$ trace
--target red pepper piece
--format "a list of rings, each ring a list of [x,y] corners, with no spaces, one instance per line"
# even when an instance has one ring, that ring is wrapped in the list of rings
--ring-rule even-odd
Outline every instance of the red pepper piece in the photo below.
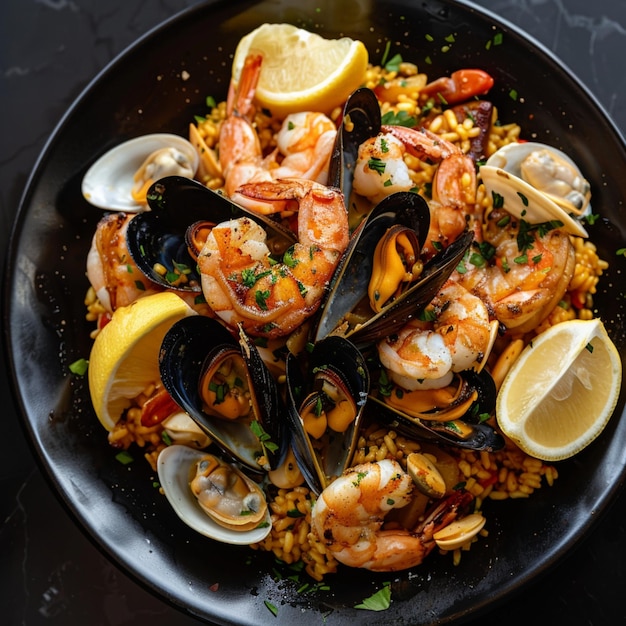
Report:
[[[180,408],[165,389],[163,389],[153,396],[143,405],[141,413],[141,424],[146,427],[151,427],[159,424],[171,415],[181,410]]]
[[[494,83],[493,79],[489,74],[482,70],[478,69],[463,69],[454,72],[448,77],[441,77],[429,83],[420,91],[420,95],[439,97],[444,103],[451,104],[456,104],[464,101],[476,96],[485,94],[490,90]]]

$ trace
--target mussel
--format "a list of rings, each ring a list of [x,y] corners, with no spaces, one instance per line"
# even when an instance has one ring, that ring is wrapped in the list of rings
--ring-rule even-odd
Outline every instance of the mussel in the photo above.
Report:
[[[184,523],[201,534],[224,543],[247,545],[263,540],[271,530],[271,520],[264,493],[258,485],[234,466],[211,454],[182,445],[170,445],[159,454],[157,465],[159,480],[167,499],[176,513]],[[193,484],[200,497],[191,489]]]
[[[365,306],[365,313],[354,315],[355,309],[367,296],[374,269],[374,250],[388,229],[400,225],[415,233],[415,241],[421,245],[428,231],[429,209],[424,198],[412,192],[400,192],[388,196],[375,207],[353,235],[353,239],[333,278],[328,295],[315,327],[315,340],[334,334],[340,334],[361,347],[395,332],[418,314],[434,297],[463,257],[473,240],[473,233],[466,232],[424,264],[418,278],[412,282],[396,297],[390,300],[376,312]]]
[[[558,221],[563,222],[563,228],[570,234],[587,237],[587,232],[578,218],[591,210],[589,202],[591,194],[590,185],[570,157],[554,147],[535,142],[510,143],[493,154],[479,170],[479,175],[488,193],[497,199],[497,203],[508,212],[531,223]]]
[[[380,105],[374,92],[368,88],[363,87],[354,91],[349,97],[344,106],[341,123],[336,137],[335,144],[329,167],[328,184],[342,191],[348,203],[352,192],[352,183],[354,170],[357,161],[359,146],[369,138],[377,135],[381,127],[381,118]]]
[[[390,425],[407,436],[418,439],[435,440],[462,448],[492,451],[500,449],[504,446],[504,438],[485,420],[494,414],[497,390],[493,379],[485,369],[477,373],[470,369],[456,374],[451,401],[447,400],[437,407],[437,400],[432,401],[429,393],[429,405],[423,406],[416,400],[422,392],[408,392],[379,380],[370,393],[367,406],[367,417]]]
[[[352,457],[369,388],[369,372],[364,358],[360,352],[350,341],[338,336],[330,336],[316,343],[310,353],[305,352],[297,356],[291,353],[287,356],[286,369],[287,397],[287,415],[291,432],[293,452],[303,475],[310,488],[318,495],[332,479],[340,475],[348,466]]]
[[[134,216],[128,225],[127,244],[130,254],[141,271],[152,281],[166,288],[184,291],[201,292],[201,284],[196,265],[196,257],[202,243],[196,236],[203,230],[230,219],[245,216],[261,224],[272,239],[283,243],[285,249],[295,241],[294,234],[276,222],[264,216],[255,214],[232,202],[223,195],[210,189],[196,181],[173,175],[157,181],[149,190],[147,196],[150,210]]]
[[[119,145],[102,155],[87,171],[82,181],[82,194],[88,202],[102,209],[123,211],[128,213],[139,212],[146,209],[146,190],[154,182],[160,178],[173,175],[193,178],[197,170],[199,161],[197,153],[192,144],[180,136],[164,133],[136,137]]]
[[[255,346],[245,334],[241,333],[238,340],[216,319],[203,316],[193,316],[191,323],[175,323],[165,336],[160,350],[159,363],[163,384],[177,404],[184,409],[218,447],[248,468],[257,472],[267,471],[278,466],[288,449],[289,439],[286,430],[285,406],[274,379]]]

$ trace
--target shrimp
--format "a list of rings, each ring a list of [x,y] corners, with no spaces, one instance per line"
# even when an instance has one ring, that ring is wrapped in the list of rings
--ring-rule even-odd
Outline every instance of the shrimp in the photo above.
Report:
[[[336,125],[325,115],[317,112],[301,112],[287,115],[276,137],[278,150],[284,157],[280,163],[270,171],[274,179],[291,178],[302,178],[326,184],[328,177],[328,168],[337,133]]]
[[[254,96],[261,70],[262,56],[251,54],[246,59],[238,86],[231,82],[227,102],[227,116],[221,125],[219,137],[219,161],[225,181],[224,190],[228,197],[252,210],[264,213],[268,203],[256,202],[238,192],[240,186],[247,183],[265,182],[285,178],[300,178],[312,180],[325,184],[327,177],[328,167],[337,131],[334,123],[322,113],[305,112],[288,115],[276,137],[277,147],[270,155],[264,156],[258,135],[253,125],[254,111]]]
[[[159,292],[161,288],[146,279],[133,260],[126,245],[126,233],[128,225],[134,214],[118,213],[106,214],[99,222],[94,233],[90,250],[87,257],[87,277],[99,300],[103,307],[110,313],[119,307],[127,305],[144,296]]]
[[[569,235],[563,231],[545,224],[533,226],[521,220],[516,219],[502,209],[494,209],[487,218],[484,233],[485,243],[458,267],[453,276],[464,287],[483,300],[496,319],[508,330],[518,335],[530,332],[544,320],[563,297],[575,269],[575,253]]]
[[[378,353],[381,363],[389,371],[389,377],[401,387],[407,390],[440,388],[449,385],[455,372],[459,372],[470,368],[483,360],[491,342],[491,325],[487,308],[482,301],[456,282],[448,280],[426,310],[435,318],[432,323],[415,319],[407,323],[398,333],[384,339],[378,345]]]
[[[476,204],[476,168],[471,158],[463,153],[458,147],[426,129],[415,129],[398,126],[382,126],[381,131],[377,136],[369,139],[360,146],[354,174],[354,190],[374,203],[397,191],[417,191],[404,158],[406,152],[420,159],[438,163],[432,186],[432,199],[429,203],[431,221],[423,252],[426,257],[432,256],[439,247],[449,245],[469,226],[479,238],[482,217]]]
[[[383,528],[385,517],[390,510],[403,507],[411,501],[413,481],[396,460],[385,459],[377,462],[359,464],[349,469],[321,492],[312,511],[312,529],[338,561],[348,566],[364,568],[373,571],[398,571],[419,565],[437,544],[432,535],[455,520],[474,498],[468,492],[458,491],[438,505],[417,528],[410,530],[403,528]]]
[[[247,217],[236,219],[214,226],[198,258],[204,295],[211,309],[230,326],[241,324],[247,333],[256,336],[279,337],[292,332],[318,309],[326,286],[348,242],[347,214],[341,192],[312,181],[302,180],[283,180],[270,182],[245,184],[238,190],[243,196],[271,205],[275,204],[279,210],[298,208],[297,226],[298,242],[284,253],[281,263],[271,260],[265,230]]]
[[[136,215],[117,212],[105,215],[98,223],[87,258],[86,271],[88,279],[101,305],[110,315],[119,307],[128,305],[142,297],[168,290],[148,279],[133,260],[127,246],[126,235],[129,222]],[[198,313],[204,315],[212,315],[206,303],[197,301],[195,292],[173,291]]]

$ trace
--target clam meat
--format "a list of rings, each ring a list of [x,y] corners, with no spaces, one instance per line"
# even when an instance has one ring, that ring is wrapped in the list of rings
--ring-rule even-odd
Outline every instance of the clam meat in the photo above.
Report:
[[[495,199],[499,207],[519,218],[531,223],[540,223],[554,221],[561,221],[566,232],[587,238],[587,232],[579,218],[591,210],[589,201],[591,196],[590,185],[571,158],[556,148],[535,142],[510,143],[496,151],[479,170],[479,175],[488,193]]]
[[[165,448],[158,457],[157,465],[159,480],[168,501],[181,520],[190,527],[203,535],[224,543],[247,545],[263,540],[271,530],[271,520],[264,493],[258,485],[234,466],[211,454],[182,445],[172,445]]]
[[[136,137],[113,148],[100,157],[87,171],[82,181],[82,194],[90,204],[106,210],[115,210],[134,213],[147,209],[146,192],[155,181],[163,177],[175,175],[193,179],[198,167],[198,156],[192,144],[178,135],[162,133]]]

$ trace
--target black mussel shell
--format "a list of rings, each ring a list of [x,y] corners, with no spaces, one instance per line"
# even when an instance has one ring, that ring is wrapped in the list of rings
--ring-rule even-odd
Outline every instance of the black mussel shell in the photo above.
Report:
[[[367,88],[363,87],[354,91],[349,97],[344,106],[342,121],[336,140],[329,167],[328,185],[340,189],[348,203],[352,190],[352,185],[359,147],[363,142],[379,133],[381,126],[381,118],[380,105],[374,92]]]
[[[505,443],[504,438],[490,425],[483,422],[485,415],[492,416],[495,409],[497,391],[494,381],[487,371],[483,370],[479,373],[469,370],[459,374],[467,385],[477,392],[478,397],[461,419],[465,428],[470,430],[470,435],[460,436],[454,421],[449,422],[421,419],[407,414],[387,404],[381,398],[369,396],[366,413],[368,418],[391,426],[411,438],[437,441],[457,447],[475,450],[496,451],[502,449]]]
[[[222,194],[214,191],[194,180],[176,176],[161,178],[151,186],[147,195],[150,210],[139,213],[130,220],[127,232],[127,245],[131,256],[141,271],[152,281],[168,289],[199,292],[201,288],[196,262],[187,248],[186,231],[195,222],[211,222],[217,224],[228,220],[245,216],[262,225],[270,236],[282,238],[290,245],[295,242],[295,234],[269,218],[252,213],[232,202]],[[173,285],[169,276],[182,268],[187,274],[188,282]],[[166,268],[167,274],[163,275],[154,270],[157,263]]]
[[[287,413],[293,451],[301,471],[307,483],[314,493],[319,494],[325,488],[329,481],[338,476],[349,466],[357,441],[362,412],[367,400],[370,381],[365,359],[357,348],[350,342],[342,337],[332,336],[317,343],[311,352],[304,357],[291,354],[287,356],[286,369],[287,391]],[[314,442],[305,430],[299,409],[313,386],[315,374],[318,370],[323,370],[337,380],[353,399],[357,412],[355,417],[344,433],[332,432],[328,429],[324,437],[318,442]]]
[[[473,233],[467,231],[446,248],[440,251],[427,262],[418,281],[394,301],[362,324],[343,334],[359,347],[364,348],[399,330],[409,321],[417,316],[433,299],[462,259],[474,239]],[[341,321],[340,310],[345,316],[352,310],[342,306],[341,297],[331,304],[330,310],[336,320]],[[318,325],[322,330],[317,332],[317,336],[336,330],[337,326],[331,329],[331,325],[323,318]],[[362,298],[367,292],[367,283],[361,292]]]
[[[330,334],[342,320],[366,295],[373,268],[373,254],[377,244],[390,226],[399,225],[411,228],[417,235],[420,247],[424,245],[430,222],[430,213],[427,203],[420,195],[410,192],[397,192],[383,199],[367,216],[352,235],[349,245],[331,279],[329,291],[315,325],[315,337],[316,341]]]
[[[175,401],[225,453],[251,470],[258,472],[262,470],[257,460],[262,455],[267,456],[271,469],[279,465],[288,449],[288,434],[286,430],[286,410],[274,380],[255,347],[247,338],[237,341],[229,331],[217,320],[199,315],[188,317],[174,324],[166,334],[162,343],[159,357],[160,373],[164,386]],[[242,353],[249,376],[248,384],[254,391],[253,405],[257,413],[251,419],[225,420],[205,412],[199,390],[199,380],[211,360],[218,357],[223,350],[234,348]],[[270,444],[275,444],[278,448],[272,452]]]

